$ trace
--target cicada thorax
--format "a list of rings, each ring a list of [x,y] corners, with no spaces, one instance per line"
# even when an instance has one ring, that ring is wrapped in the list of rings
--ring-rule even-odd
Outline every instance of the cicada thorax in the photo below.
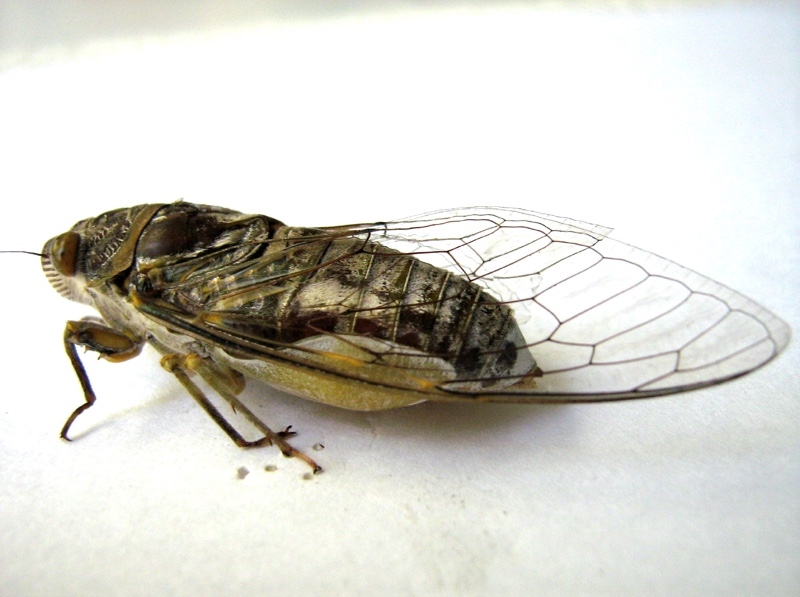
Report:
[[[147,275],[159,298],[199,317],[212,326],[252,342],[300,348],[310,353],[351,353],[372,363],[406,367],[412,376],[432,367],[450,371],[440,379],[465,382],[476,388],[509,386],[536,366],[508,305],[502,304],[477,285],[408,254],[399,253],[369,239],[369,235],[351,236],[312,229],[281,226],[274,221],[258,233],[242,235],[235,222],[228,222],[224,236],[248,236],[249,242],[227,243],[217,238],[206,238],[208,250],[163,263]],[[251,216],[241,216],[240,226],[253,228]],[[170,236],[164,224],[153,223],[161,228],[157,236]],[[143,241],[156,235],[146,228]],[[143,248],[156,245],[150,241],[141,243]],[[147,259],[160,261],[152,251]]]

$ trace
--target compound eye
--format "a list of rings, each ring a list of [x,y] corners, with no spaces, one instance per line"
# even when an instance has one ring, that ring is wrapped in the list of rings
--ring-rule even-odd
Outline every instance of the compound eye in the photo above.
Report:
[[[50,253],[50,257],[52,264],[56,271],[65,276],[70,277],[74,276],[76,272],[77,260],[81,237],[77,232],[67,232],[55,238],[51,247]]]

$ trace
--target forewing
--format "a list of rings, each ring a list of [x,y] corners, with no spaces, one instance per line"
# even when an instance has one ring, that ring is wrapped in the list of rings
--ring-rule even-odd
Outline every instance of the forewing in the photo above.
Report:
[[[491,401],[593,401],[654,396],[710,385],[745,374],[769,361],[788,344],[789,326],[769,312],[738,293],[663,258],[610,239],[608,228],[524,210],[481,207],[434,212],[399,221],[297,230],[302,237],[300,247],[343,237],[355,239],[350,250],[334,257],[341,265],[348,257],[387,249],[410,255],[482,286],[496,299],[510,306],[526,343],[518,349],[531,351],[541,371],[515,378],[491,391],[479,380],[451,379],[426,386],[431,399],[458,398]],[[231,310],[231,306],[280,294],[288,280],[308,277],[310,268],[277,267],[283,257],[273,251],[269,263],[247,263],[247,271],[263,270],[261,277],[239,278],[226,271],[235,282],[227,283],[222,294],[208,294],[215,284],[213,273],[182,282],[178,290],[185,295],[208,298],[199,309],[190,310],[173,302],[143,298],[139,306],[144,313],[169,326],[248,358],[278,358],[348,376],[370,369],[365,381],[389,387],[409,388],[404,376],[414,375],[431,366],[423,355],[386,342],[359,342],[356,335],[324,332],[348,348],[340,358],[296,345],[288,346],[257,332],[264,316],[257,310]],[[320,308],[339,308],[352,297],[321,297]],[[370,367],[352,367],[353,359],[362,359]],[[317,267],[330,265],[327,252]],[[395,309],[378,305],[371,310]]]

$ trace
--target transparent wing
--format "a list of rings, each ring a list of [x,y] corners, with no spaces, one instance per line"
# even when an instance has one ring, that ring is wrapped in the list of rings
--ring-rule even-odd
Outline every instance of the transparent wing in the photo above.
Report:
[[[748,298],[724,286],[661,257],[608,238],[609,228],[519,209],[478,207],[434,212],[395,222],[326,228],[326,233],[368,236],[370,240],[462,276],[488,290],[491,295],[512,307],[521,332],[543,375],[534,380],[528,378],[496,392],[469,390],[457,382],[441,384],[441,389],[464,396],[493,401],[585,401],[642,397],[671,393],[711,385],[743,375],[767,363],[787,345],[791,334],[787,324]]]

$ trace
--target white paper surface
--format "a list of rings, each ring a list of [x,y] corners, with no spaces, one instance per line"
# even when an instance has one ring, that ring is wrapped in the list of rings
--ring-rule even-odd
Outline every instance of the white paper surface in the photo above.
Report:
[[[143,6],[139,3],[5,2],[0,7],[0,193],[3,200],[0,249],[36,249],[80,219],[120,206],[183,199],[267,214],[298,226],[392,219],[432,209],[477,204],[531,208],[616,227],[614,237],[673,259],[753,297],[798,328],[800,169],[800,11],[795,3],[711,4],[619,3],[566,8],[558,4],[446,3],[436,7],[360,3],[326,11],[310,3],[195,3]],[[251,382],[245,397],[273,429],[292,424],[299,434],[294,442],[325,466],[324,474],[304,481],[305,464],[282,458],[275,449],[238,450],[160,366],[153,350],[123,365],[84,359],[99,401],[74,424],[72,444],[58,439],[58,430],[83,396],[60,343],[64,322],[90,312],[51,291],[34,256],[2,255],[4,340],[0,346],[5,385],[0,412],[0,589],[2,595],[360,595],[785,595],[800,592],[800,363],[796,340],[775,362],[742,380],[690,394],[628,403],[563,406],[426,404],[382,413],[355,413],[310,403]]]

